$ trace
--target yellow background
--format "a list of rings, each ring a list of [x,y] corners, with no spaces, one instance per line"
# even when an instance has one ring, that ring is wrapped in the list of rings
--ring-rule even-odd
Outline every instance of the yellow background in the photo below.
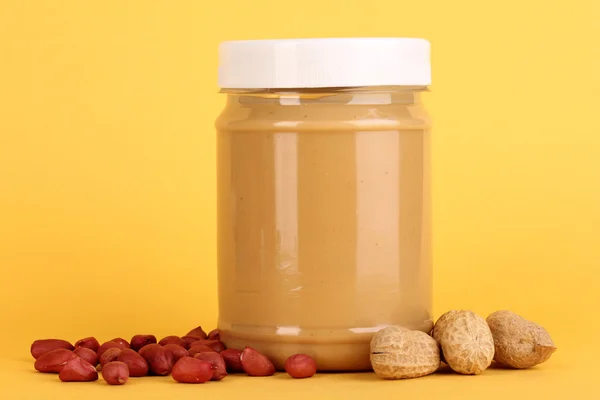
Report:
[[[469,308],[484,315],[499,308],[509,308],[545,325],[560,349],[547,364],[530,371],[491,370],[476,378],[443,374],[412,381],[382,383],[369,375],[321,376],[310,385],[280,376],[271,381],[237,378],[204,387],[211,396],[249,397],[284,390],[290,397],[324,395],[342,399],[381,391],[380,396],[442,395],[457,398],[480,387],[488,397],[542,394],[591,393],[597,347],[600,245],[600,53],[600,4],[597,0],[492,2],[476,0],[434,1],[365,0],[77,1],[0,0],[0,361],[0,392],[19,398],[86,395],[126,398],[172,395],[197,397],[203,390],[149,378],[119,389],[56,384],[57,377],[31,373],[30,342],[39,337],[60,337],[72,340],[94,334],[101,340],[138,333],[181,334],[200,323],[210,329],[216,322],[215,211],[215,135],[212,124],[225,100],[217,92],[217,45],[222,40],[343,36],[417,36],[432,42],[433,86],[425,100],[434,120],[434,208],[435,316],[450,308]]]

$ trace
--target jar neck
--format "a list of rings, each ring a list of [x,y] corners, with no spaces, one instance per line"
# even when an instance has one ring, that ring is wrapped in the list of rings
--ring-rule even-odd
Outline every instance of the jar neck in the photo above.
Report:
[[[219,92],[226,94],[228,103],[247,104],[267,103],[272,104],[288,105],[327,104],[368,105],[383,105],[390,104],[406,105],[421,104],[421,93],[429,91],[427,86],[389,86],[387,87],[363,87],[341,88],[332,88],[272,89],[223,89]]]

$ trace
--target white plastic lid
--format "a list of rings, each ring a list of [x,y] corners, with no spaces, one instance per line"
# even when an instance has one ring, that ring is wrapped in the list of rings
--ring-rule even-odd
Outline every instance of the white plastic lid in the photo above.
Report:
[[[223,88],[236,89],[305,88],[335,87],[386,86],[427,86],[431,84],[430,45],[427,40],[415,38],[331,38],[329,39],[296,39],[235,41],[223,42],[219,47],[219,86]]]

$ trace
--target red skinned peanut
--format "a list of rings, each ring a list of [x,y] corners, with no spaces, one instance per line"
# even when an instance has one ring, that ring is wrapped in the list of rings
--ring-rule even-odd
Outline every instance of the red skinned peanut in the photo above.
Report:
[[[87,337],[77,341],[75,344],[75,348],[81,348],[81,347],[90,349],[97,353],[98,350],[100,345],[97,339],[93,337]]]
[[[115,338],[110,341],[118,343],[124,346],[124,348],[129,348],[131,347],[129,342],[126,340],[122,338]]]
[[[284,367],[286,371],[291,377],[300,379],[305,378],[312,377],[316,373],[317,367],[315,360],[311,357],[305,354],[296,354],[289,357],[286,361]]]
[[[210,347],[203,345],[197,345],[199,346],[194,346],[189,349],[188,352],[188,356],[192,357],[196,354],[202,352],[216,352],[215,350]]]
[[[220,352],[226,349],[225,345],[220,341],[218,340],[199,340],[194,342],[190,345],[190,349],[193,347],[197,346],[201,346],[201,345],[210,347],[211,348],[217,352]]]
[[[149,344],[153,344],[157,343],[157,338],[153,335],[134,335],[131,340],[130,345],[133,350],[138,351],[145,346]]]
[[[165,346],[163,345],[172,344],[176,344],[180,346],[185,347],[185,341],[181,338],[179,336],[175,336],[171,335],[173,336],[168,336],[164,338],[159,341],[159,344]]]
[[[100,359],[104,352],[111,348],[117,348],[122,350],[122,349],[126,348],[125,346],[119,343],[111,341],[109,341],[104,343],[98,348],[97,355],[99,359]]]
[[[182,383],[203,383],[209,381],[213,376],[213,368],[210,362],[205,361],[186,356],[177,361],[173,367],[172,376],[175,381]]]
[[[168,375],[171,371],[173,367],[173,355],[170,350],[158,344],[149,344],[140,349],[139,354],[145,358],[149,365],[150,372],[156,375]]]
[[[197,336],[184,336],[180,338],[184,341],[184,346],[187,350],[188,349],[191,347],[191,344],[197,341],[201,340],[205,340],[204,338]]]
[[[129,371],[128,367],[125,363],[118,361],[113,361],[106,364],[102,369],[102,376],[105,381],[110,385],[123,385],[128,381],[129,377]]]
[[[104,365],[110,362],[117,360],[117,359],[120,355],[124,349],[116,348],[110,348],[105,351],[98,359],[99,364],[103,367],[104,367]]]
[[[35,359],[39,358],[41,355],[52,350],[58,349],[62,349],[73,350],[74,346],[69,342],[65,340],[59,339],[40,339],[33,342],[31,346],[30,351],[32,355]]]
[[[74,350],[74,353],[88,362],[94,366],[98,365],[98,358],[96,352],[95,352],[89,348],[83,347],[79,347]]]
[[[37,371],[45,373],[59,373],[69,360],[79,357],[72,351],[67,349],[55,349],[45,353],[38,357],[34,364],[34,367]]]
[[[183,347],[179,345],[175,344],[168,344],[163,346],[167,349],[170,350],[173,355],[173,362],[177,361],[181,358],[185,356],[188,356],[188,351]]]
[[[98,379],[98,374],[95,368],[89,363],[80,357],[76,357],[68,361],[62,369],[59,374],[59,379],[64,382],[77,382],[94,381]]]
[[[189,331],[185,336],[192,336],[199,337],[203,339],[207,339],[208,337],[204,330],[203,330],[201,326],[199,326]]]
[[[223,358],[226,364],[227,370],[230,373],[243,372],[243,370],[240,357],[242,352],[237,349],[230,348],[221,352],[220,354]]]
[[[129,377],[138,377],[147,376],[149,369],[149,365],[145,358],[132,349],[123,349],[117,359],[117,361],[123,362],[128,366],[129,372]]]
[[[216,352],[202,352],[194,355],[194,358],[209,362],[212,364],[213,372],[213,377],[210,379],[217,381],[222,379],[227,376],[226,366],[225,362],[220,354]]]
[[[208,339],[211,340],[215,340],[220,341],[220,333],[219,329],[214,329],[208,333]]]
[[[270,376],[274,374],[275,370],[274,366],[270,360],[264,355],[256,350],[250,347],[245,347],[240,356],[240,358],[243,370],[250,376]]]

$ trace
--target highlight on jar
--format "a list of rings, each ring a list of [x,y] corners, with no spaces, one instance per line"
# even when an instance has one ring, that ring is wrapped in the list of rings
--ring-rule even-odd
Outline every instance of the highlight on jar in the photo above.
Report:
[[[515,370],[534,367],[548,361],[557,348],[545,328],[509,310],[498,310],[484,317],[467,308],[447,311],[435,320],[432,311],[431,190],[431,119],[422,101],[431,86],[430,47],[428,40],[411,38],[342,38],[235,41],[221,43],[219,50],[219,85],[226,102],[216,120],[217,154],[217,225],[218,324],[208,333],[200,326],[182,335],[171,335],[158,340],[154,334],[142,332],[128,340],[117,338],[100,343],[95,337],[42,339],[30,345],[36,371],[57,374],[60,381],[99,381],[99,371],[107,385],[127,385],[133,377],[171,377],[175,382],[193,384],[226,382],[234,375],[263,378],[286,373],[290,379],[314,378],[324,372],[373,374],[384,380],[425,377],[445,369],[464,375],[484,374],[493,362]]]

